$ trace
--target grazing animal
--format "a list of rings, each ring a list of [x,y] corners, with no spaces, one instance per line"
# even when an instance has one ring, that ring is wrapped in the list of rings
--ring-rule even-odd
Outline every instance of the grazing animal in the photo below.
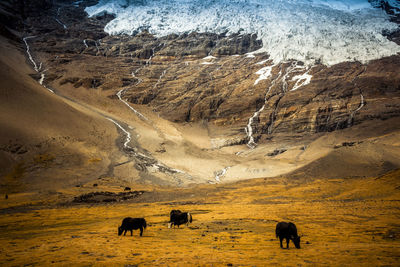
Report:
[[[172,225],[177,225],[178,227],[178,229],[181,224],[185,224],[188,226],[192,221],[192,217],[190,213],[188,212],[182,212],[179,210],[172,210],[170,213],[170,221],[168,225],[168,228],[171,228]]]
[[[287,249],[289,249],[289,241],[292,240],[296,248],[300,249],[300,238],[297,233],[297,230],[296,225],[290,222],[279,222],[276,226],[276,237],[280,239],[280,247],[283,248],[282,243],[282,242],[285,237],[287,245]]]
[[[119,228],[118,226],[118,233],[119,237],[124,231],[124,236],[125,236],[127,231],[129,230],[131,233],[131,237],[133,234],[133,230],[141,229],[140,230],[140,235],[141,237],[143,233],[143,229],[145,229],[147,225],[146,224],[146,220],[143,218],[134,218],[128,217],[123,219],[122,224]]]
[[[130,187],[126,187],[125,186],[124,191],[131,191],[131,188]]]

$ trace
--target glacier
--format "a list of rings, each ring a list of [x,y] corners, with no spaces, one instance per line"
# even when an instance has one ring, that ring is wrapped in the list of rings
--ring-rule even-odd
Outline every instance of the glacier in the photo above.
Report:
[[[381,9],[375,8],[379,1],[354,0],[201,0],[101,0],[96,5],[85,8],[89,16],[95,16],[107,13],[114,14],[115,18],[105,26],[105,31],[111,35],[122,34],[133,35],[141,31],[146,30],[158,37],[165,36],[173,33],[178,34],[193,32],[208,32],[234,34],[256,34],[263,43],[263,47],[255,52],[264,52],[268,53],[274,64],[289,60],[297,60],[309,65],[320,63],[327,65],[331,65],[347,61],[359,61],[363,63],[376,59],[400,53],[400,46],[386,38],[382,33],[395,31],[400,26],[390,21],[390,17]],[[395,1],[385,1],[397,8]]]

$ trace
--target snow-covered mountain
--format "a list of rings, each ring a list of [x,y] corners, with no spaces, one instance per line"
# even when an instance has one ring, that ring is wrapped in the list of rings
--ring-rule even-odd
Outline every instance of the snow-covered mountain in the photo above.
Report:
[[[198,32],[231,33],[256,33],[263,43],[262,51],[269,53],[275,63],[291,59],[299,60],[311,65],[316,62],[320,62],[326,65],[331,65],[346,61],[359,61],[363,62],[395,54],[400,52],[400,46],[388,40],[382,33],[396,30],[399,26],[389,21],[390,17],[383,10],[375,7],[382,5],[382,1],[352,0],[348,1],[338,0],[201,0],[100,0],[98,4],[84,9],[91,16],[107,13],[115,14],[116,18],[106,25],[105,31],[111,34],[127,34],[131,35],[146,29],[157,36],[163,36],[173,33]],[[398,1],[386,1],[397,13]]]
[[[398,146],[400,118],[400,54],[372,60],[365,64],[358,62],[337,62],[369,59],[397,53],[400,43],[399,18],[396,2],[386,1],[258,1],[184,1],[101,2],[85,10],[92,15],[110,12],[117,15],[89,18],[84,9],[97,1],[8,0],[0,3],[0,35],[13,41],[2,42],[3,88],[12,88],[13,94],[2,94],[5,105],[2,124],[6,126],[0,142],[0,148],[6,167],[17,158],[27,167],[23,182],[29,184],[37,180],[53,181],[55,176],[65,180],[77,176],[82,182],[99,177],[115,177],[119,180],[164,185],[188,185],[193,183],[234,181],[240,179],[261,178],[295,173],[295,178],[375,176],[400,167],[400,156]],[[118,24],[126,26],[125,33],[139,32],[145,28],[161,38],[157,38],[145,31],[135,35],[108,35],[104,29],[124,34],[123,28],[117,31]],[[48,120],[48,112],[73,120],[80,120],[80,124],[62,122],[69,128],[64,131],[57,116]],[[53,155],[38,169],[24,163],[38,162],[37,155]],[[48,98],[55,101],[50,107],[42,110],[41,103]],[[41,93],[34,99],[25,89],[32,87]],[[36,120],[52,123],[39,128],[48,129],[37,131]],[[56,104],[62,99],[73,107],[66,109]],[[36,113],[37,119],[25,123],[25,116]],[[210,31],[215,33],[170,34],[191,31]],[[72,144],[79,152],[72,154],[64,148]],[[37,133],[40,143],[29,136],[28,132]],[[9,56],[7,47],[15,45],[15,52]],[[26,104],[26,99],[33,99],[40,105]],[[31,107],[38,109],[25,112],[19,107]],[[7,69],[19,68],[11,77]],[[87,113],[85,122],[76,118]],[[20,65],[25,60],[31,69]],[[308,65],[289,58],[307,61]],[[269,53],[253,53],[261,49]],[[314,63],[320,61],[330,66]],[[70,183],[79,184],[72,178]]]

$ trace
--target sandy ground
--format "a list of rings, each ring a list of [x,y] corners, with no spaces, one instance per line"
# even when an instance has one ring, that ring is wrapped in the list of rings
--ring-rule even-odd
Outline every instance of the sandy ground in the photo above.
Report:
[[[47,205],[34,206],[33,195],[10,195],[8,200],[1,200],[0,234],[0,261],[6,266],[37,265],[67,265],[82,266],[86,265],[115,266],[129,265],[148,266],[161,265],[176,266],[317,266],[397,266],[400,258],[399,189],[400,172],[396,171],[382,177],[357,179],[328,179],[309,182],[294,182],[283,178],[250,180],[233,184],[200,186],[192,189],[171,189],[135,187],[146,191],[142,196],[134,200],[115,204],[73,204],[55,205],[50,203],[51,197],[46,200]],[[279,241],[274,237],[275,224],[280,221],[294,221],[302,238],[302,249],[295,249],[292,242],[289,250],[279,248]],[[133,236],[117,236],[117,227],[125,216],[144,217],[149,225],[141,238],[136,230]],[[167,229],[168,215],[172,208],[192,212],[194,220],[191,225],[173,229]],[[97,190],[117,190],[110,184]],[[72,196],[78,192],[61,191],[58,193]],[[88,186],[86,190],[94,190]]]

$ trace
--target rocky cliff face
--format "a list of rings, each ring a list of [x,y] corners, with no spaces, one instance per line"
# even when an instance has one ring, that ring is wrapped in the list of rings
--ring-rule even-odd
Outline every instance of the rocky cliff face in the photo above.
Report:
[[[262,46],[256,35],[232,35],[204,33],[194,33],[157,38],[146,32],[131,36],[109,36],[103,32],[103,27],[112,17],[108,15],[88,19],[82,8],[91,3],[84,1],[79,4],[44,0],[39,2],[6,1],[2,5],[7,8],[23,8],[17,24],[8,22],[9,28],[25,28],[25,35],[36,36],[30,40],[33,52],[46,69],[46,83],[54,87],[72,86],[80,91],[95,90],[118,102],[116,93],[124,88],[123,97],[133,104],[147,107],[168,120],[181,123],[203,121],[213,126],[228,129],[232,140],[229,144],[249,142],[252,136],[258,144],[279,135],[292,136],[301,136],[344,129],[369,120],[384,120],[400,116],[400,55],[375,60],[367,64],[355,62],[342,63],[329,67],[317,64],[311,68],[303,66],[302,62],[291,61],[272,66],[266,54],[248,55]],[[259,79],[261,74],[255,74],[261,69],[270,71],[265,79]],[[396,41],[398,33],[390,33],[390,38]],[[3,15],[3,21],[9,15]]]

